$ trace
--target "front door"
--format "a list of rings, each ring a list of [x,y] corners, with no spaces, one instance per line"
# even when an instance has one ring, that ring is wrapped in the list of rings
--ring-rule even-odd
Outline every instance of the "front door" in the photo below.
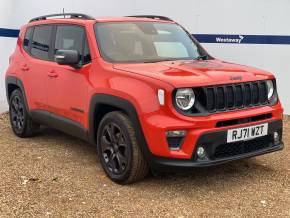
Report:
[[[56,25],[54,49],[54,53],[59,49],[72,50],[76,50],[80,53],[82,67],[79,70],[71,66],[64,65],[60,65],[54,62],[48,74],[46,85],[48,89],[47,99],[49,111],[53,114],[66,118],[85,126],[85,111],[87,107],[88,85],[88,77],[91,66],[90,61],[90,54],[88,46],[84,27],[76,25]]]

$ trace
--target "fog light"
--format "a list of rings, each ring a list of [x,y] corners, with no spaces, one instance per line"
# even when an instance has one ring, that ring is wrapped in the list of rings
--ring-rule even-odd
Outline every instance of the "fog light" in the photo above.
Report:
[[[200,158],[204,158],[206,156],[206,152],[204,148],[202,147],[198,147],[197,152],[198,157]]]
[[[273,136],[273,140],[275,144],[279,143],[280,139],[279,134],[278,132],[274,132]]]
[[[167,131],[166,133],[166,137],[184,137],[186,135],[186,131],[184,130],[176,130],[172,131]]]

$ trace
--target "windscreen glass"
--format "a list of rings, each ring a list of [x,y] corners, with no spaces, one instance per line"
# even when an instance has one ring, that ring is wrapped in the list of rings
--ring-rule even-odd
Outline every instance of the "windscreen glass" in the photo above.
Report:
[[[195,43],[181,27],[177,24],[153,22],[109,22],[107,23],[96,23],[95,28],[96,37],[101,54],[104,59],[111,62],[153,62],[167,60],[186,60],[195,59],[199,57],[198,47]]]

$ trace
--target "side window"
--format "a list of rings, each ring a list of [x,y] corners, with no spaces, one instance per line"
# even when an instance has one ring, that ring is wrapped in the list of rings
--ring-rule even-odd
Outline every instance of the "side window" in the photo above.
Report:
[[[89,49],[86,41],[83,47],[85,32],[84,28],[76,25],[61,25],[57,27],[56,33],[55,48],[55,52],[60,49],[71,50],[77,50],[81,56],[81,60],[85,63],[91,62],[90,61],[90,56]]]
[[[33,30],[33,29],[34,28],[31,27],[27,28],[24,39],[23,43],[23,47],[25,51],[29,52],[30,41],[32,36]]]
[[[52,26],[48,25],[42,25],[40,26],[35,26],[33,36],[31,48],[31,53],[34,57],[45,60],[49,60],[49,53],[50,47],[49,49],[51,35],[52,33]]]

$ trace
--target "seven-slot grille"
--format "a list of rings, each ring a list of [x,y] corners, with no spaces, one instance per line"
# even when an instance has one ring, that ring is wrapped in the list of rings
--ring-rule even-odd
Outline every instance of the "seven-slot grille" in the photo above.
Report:
[[[249,107],[254,106],[264,105],[268,103],[267,92],[267,86],[266,81],[256,81],[254,82],[242,83],[227,85],[214,86],[206,87],[202,88],[205,98],[202,104],[204,104],[203,107],[207,109],[208,112],[213,112],[227,110],[232,110],[236,109]]]

